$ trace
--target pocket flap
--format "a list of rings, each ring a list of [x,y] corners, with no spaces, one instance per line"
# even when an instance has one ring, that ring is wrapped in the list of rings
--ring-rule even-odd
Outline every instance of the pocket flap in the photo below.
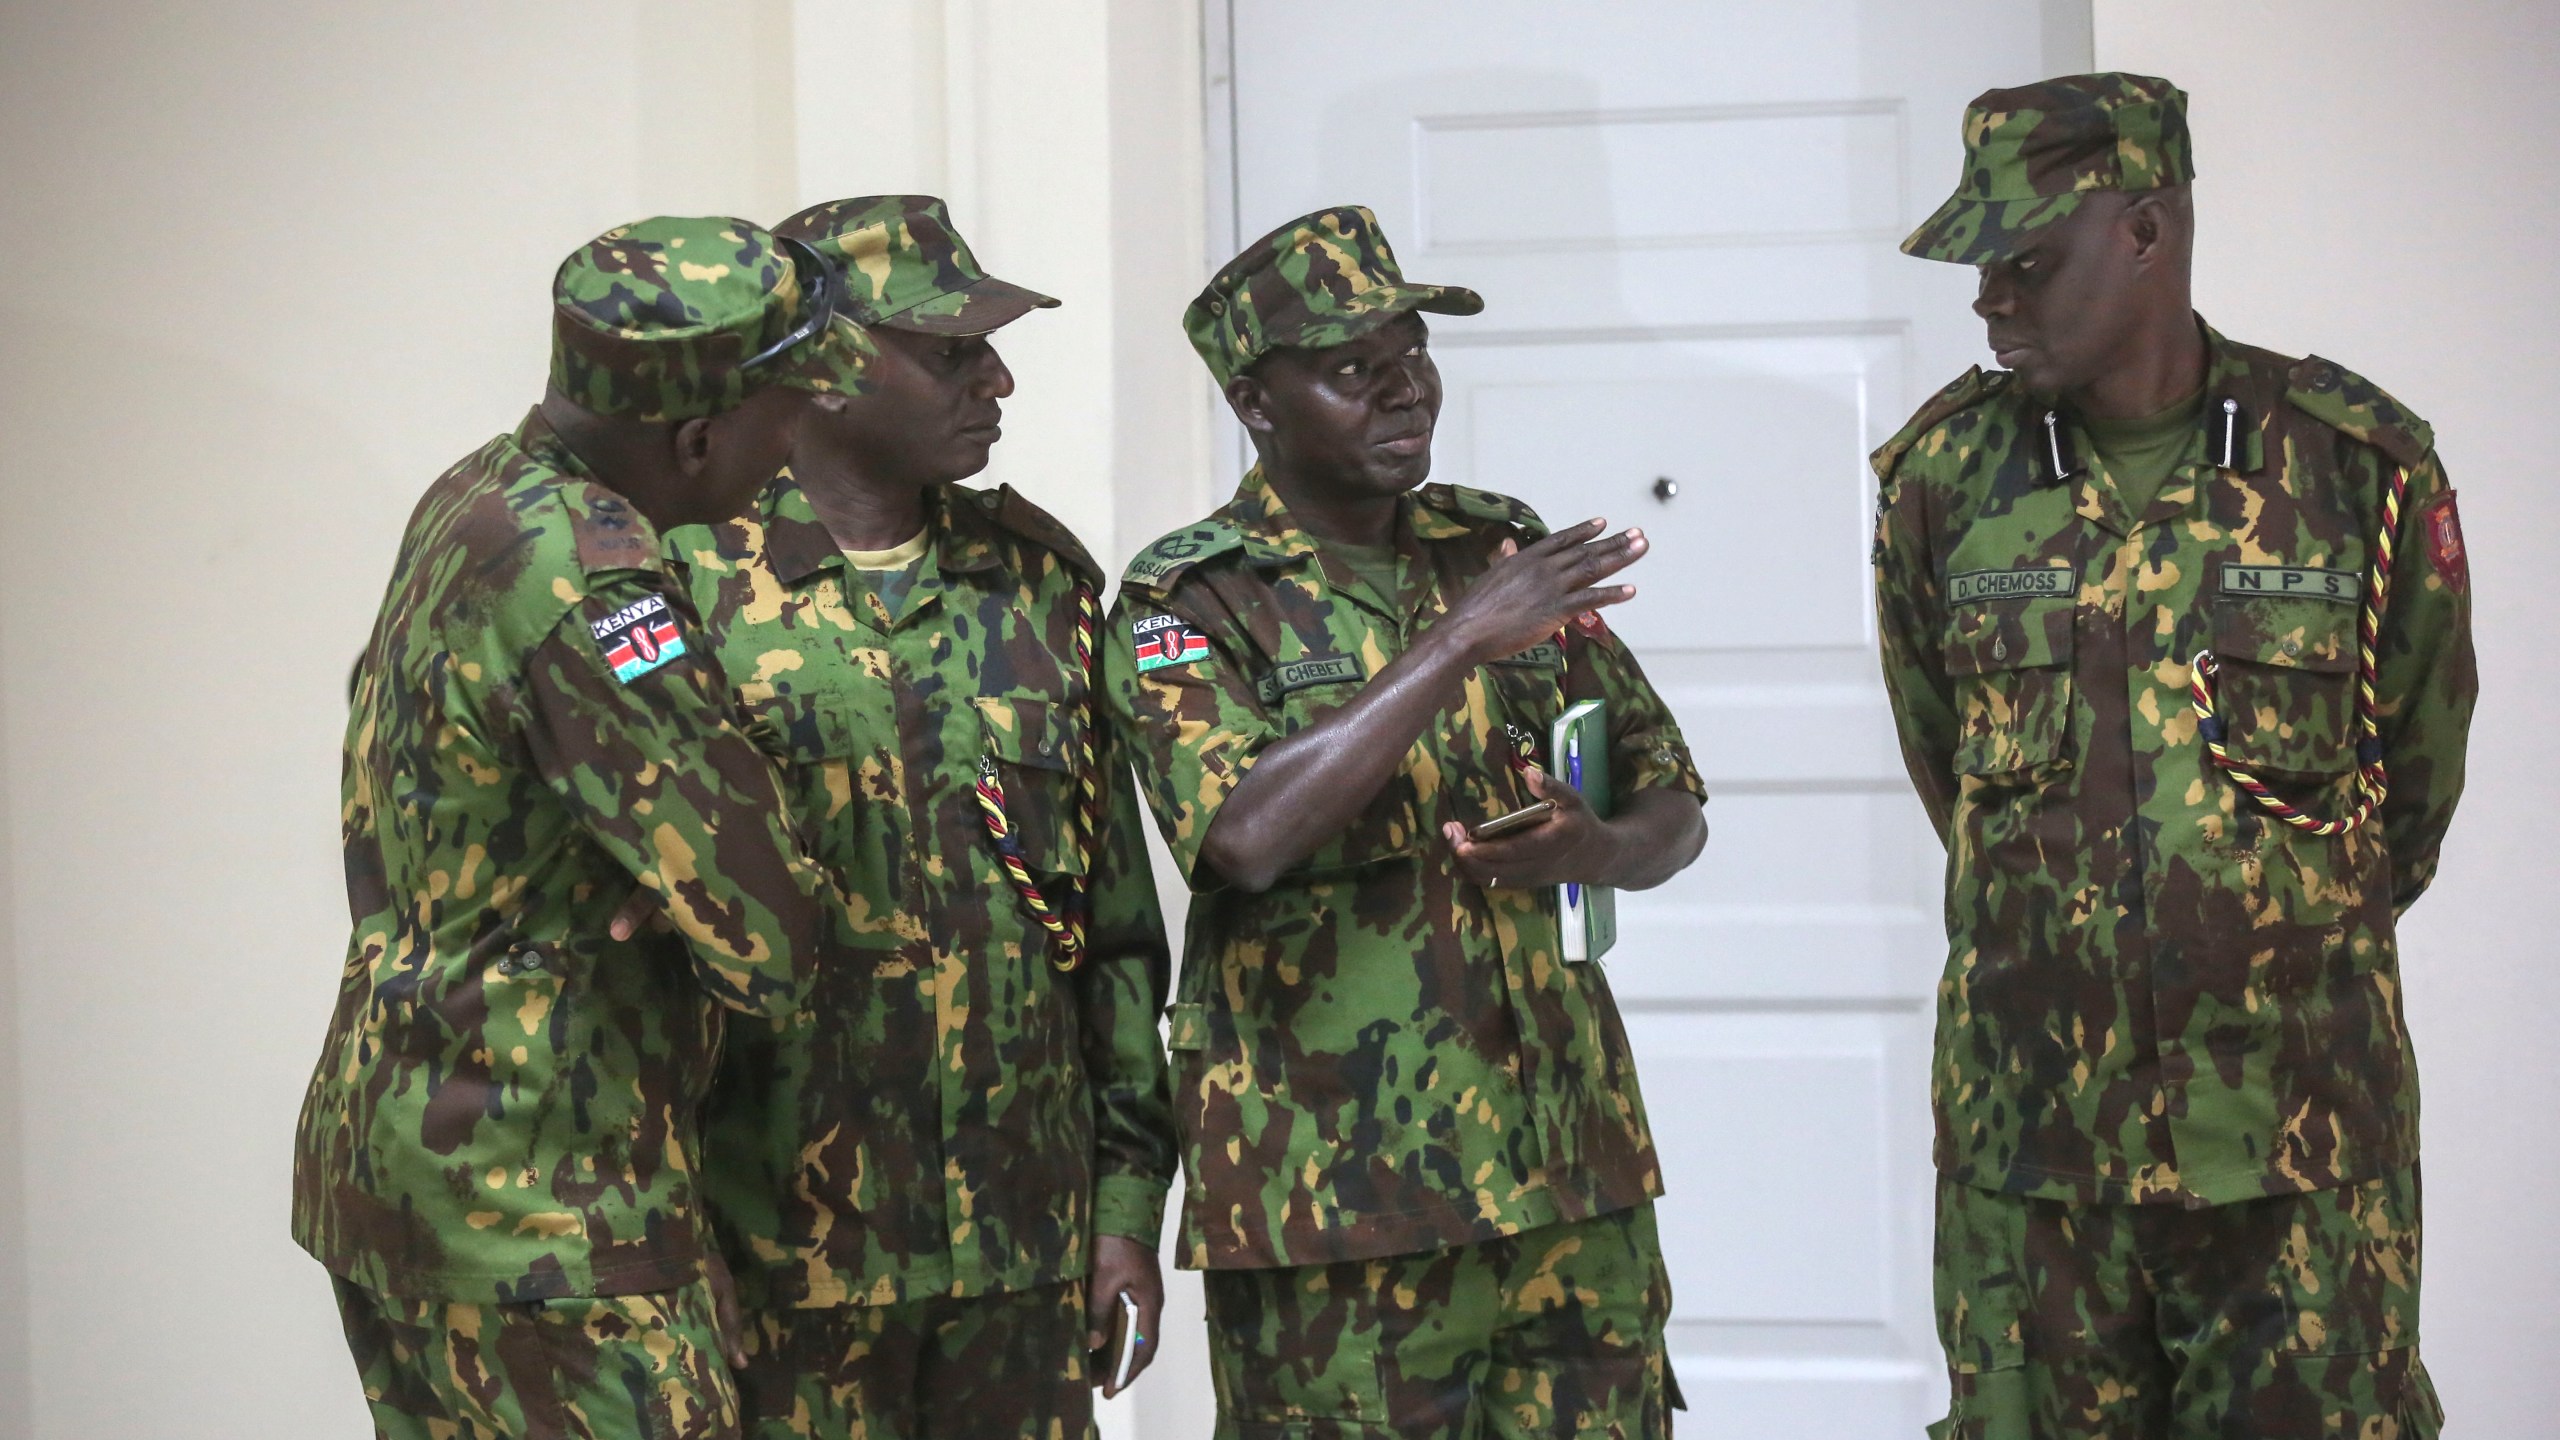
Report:
[[[2067,665],[2071,662],[2075,599],[2067,594],[2060,597],[1999,598],[1952,607],[1943,648],[1943,667],[1949,676],[1985,674],[2018,669]]]
[[[1071,771],[1081,745],[1083,722],[1072,710],[1042,696],[1001,695],[975,697],[990,751],[999,761],[1063,773]]]
[[[1177,1003],[1168,1009],[1168,1049],[1176,1052],[1204,1050],[1207,1042],[1207,1024],[1203,1005],[1195,1003]]]
[[[827,694],[784,695],[751,707],[746,733],[761,749],[784,760],[797,763],[812,763],[848,756],[854,749],[854,726],[851,708],[841,697]]]
[[[2347,673],[2357,669],[2357,606],[2310,598],[2241,598],[2225,596],[2214,605],[2212,642],[2216,657],[2275,667],[2329,673]]]

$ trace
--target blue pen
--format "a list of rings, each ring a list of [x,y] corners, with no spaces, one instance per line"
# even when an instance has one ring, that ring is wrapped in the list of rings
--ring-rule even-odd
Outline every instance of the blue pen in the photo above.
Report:
[[[1568,783],[1578,792],[1582,789],[1582,770],[1578,729],[1568,732],[1565,757]],[[1580,905],[1580,887],[1578,883],[1566,882],[1566,902],[1569,907]]]

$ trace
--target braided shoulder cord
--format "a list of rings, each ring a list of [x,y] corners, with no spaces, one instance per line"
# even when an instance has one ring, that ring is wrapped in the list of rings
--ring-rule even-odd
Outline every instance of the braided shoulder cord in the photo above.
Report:
[[[2218,660],[2209,648],[2198,652],[2191,663],[2191,694],[2199,732],[2214,763],[2258,806],[2283,823],[2319,836],[2346,834],[2367,822],[2388,796],[2389,780],[2379,735],[2377,686],[2379,629],[2388,607],[2401,510],[2408,482],[2407,470],[2399,469],[2385,493],[2374,562],[2359,623],[2357,803],[2346,815],[2328,820],[2312,816],[2279,798],[2258,778],[2231,758],[2226,747],[2226,726],[2217,709]]]
[[[998,858],[1029,913],[1057,942],[1051,964],[1060,971],[1074,971],[1086,955],[1091,882],[1103,809],[1097,738],[1101,722],[1094,662],[1094,643],[1098,619],[1098,597],[1092,586],[1079,584],[1076,591],[1077,619],[1074,660],[1085,685],[1086,720],[1083,743],[1070,759],[1080,801],[1075,824],[1076,870],[1063,915],[1049,903],[1031,873],[1018,834],[1009,817],[997,763],[992,753],[981,756],[975,792]]]

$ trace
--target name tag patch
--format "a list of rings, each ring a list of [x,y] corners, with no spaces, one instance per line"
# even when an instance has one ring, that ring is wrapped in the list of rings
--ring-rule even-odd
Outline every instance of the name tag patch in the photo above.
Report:
[[[1210,647],[1207,638],[1174,615],[1153,615],[1134,621],[1131,626],[1137,669],[1142,673],[1167,666],[1204,660],[1209,657]]]
[[[590,623],[592,636],[616,679],[625,684],[686,654],[686,648],[677,619],[662,596],[652,595]]]
[[[1551,640],[1533,646],[1516,654],[1495,660],[1491,664],[1553,670],[1562,668],[1565,659],[1562,646]]]
[[[1306,657],[1278,664],[1259,681],[1258,689],[1265,703],[1271,703],[1294,691],[1320,685],[1358,681],[1366,679],[1365,668],[1357,657],[1344,654],[1331,654]]]
[[[2363,577],[2352,572],[2323,568],[2228,564],[2221,568],[2220,592],[2225,595],[2286,598],[2315,598],[2346,604],[2357,604],[2363,596]]]
[[[2032,567],[2007,570],[1981,570],[1950,575],[1948,583],[1948,603],[1952,605],[1976,604],[2006,598],[2068,596],[2076,592],[2076,576],[2073,570],[2057,567]]]

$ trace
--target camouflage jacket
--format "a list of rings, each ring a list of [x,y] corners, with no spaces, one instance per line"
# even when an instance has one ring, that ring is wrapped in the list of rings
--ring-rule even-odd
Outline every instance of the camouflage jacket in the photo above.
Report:
[[[2476,682],[2459,522],[2426,426],[2364,380],[2316,358],[2297,362],[2212,335],[2202,433],[2145,511],[2129,515],[2078,425],[1996,373],[1969,372],[1874,456],[1883,486],[1875,556],[1883,663],[1909,771],[1949,851],[1946,910],[1951,952],[1942,985],[1933,1077],[1937,1165],[1961,1183],[2061,1199],[2215,1204],[2369,1179],[2416,1158],[2417,1093],[2395,962],[2395,918],[2428,884],[2459,793]],[[2343,815],[2355,796],[2357,627],[2387,481],[2403,468],[2409,480],[2379,657],[2381,732],[2392,788],[2375,824],[2325,839],[2273,821],[2210,763],[2188,692],[2191,658],[2209,647],[2220,659],[2219,709],[2232,755],[2313,815]]]
[[[1075,764],[1095,720],[1087,679],[1074,660],[1078,587],[1099,591],[1100,572],[1069,531],[1014,493],[947,487],[929,495],[930,547],[894,621],[869,587],[849,583],[846,556],[786,471],[749,521],[676,532],[695,596],[758,737],[783,758],[794,814],[813,851],[851,890],[863,963],[818,978],[810,1029],[735,1025],[710,1115],[705,1183],[745,1294],[758,1304],[823,1305],[1016,1290],[1085,1273],[1093,1229],[1157,1245],[1174,1162],[1159,1017],[1170,976],[1163,926],[1125,762],[1106,742],[1098,753],[1109,785],[1104,838],[1093,863],[1090,956],[1071,976],[1053,968],[1053,943],[1005,877],[974,791],[982,758],[991,756],[1030,866],[1059,906],[1077,869]]]
[[[375,1292],[479,1302],[648,1291],[688,1283],[700,1270],[696,1111],[709,1089],[725,1009],[786,1017],[800,1005],[817,945],[841,938],[842,904],[793,843],[772,765],[734,722],[730,694],[644,518],[584,470],[536,414],[444,474],[416,507],[357,677],[344,750],[342,823],[353,935],[328,1036],[299,1119],[293,1227],[299,1243],[339,1274]],[[636,879],[659,895],[673,929],[612,942],[605,925]]]
[[[1505,723],[1544,740],[1565,696],[1606,698],[1620,795],[1658,786],[1704,795],[1675,722],[1620,642],[1579,632],[1471,673],[1459,703],[1412,745],[1403,767],[1347,830],[1259,896],[1224,887],[1198,856],[1219,805],[1264,748],[1338,709],[1459,597],[1505,539],[1545,533],[1528,508],[1502,496],[1431,484],[1404,500],[1397,532],[1403,595],[1382,598],[1297,527],[1257,470],[1225,508],[1141,552],[1128,568],[1110,626],[1112,705],[1163,833],[1194,891],[1170,1043],[1176,1055],[1175,1112],[1185,1156],[1184,1265],[1216,1268],[1303,1265],[1448,1247],[1637,1205],[1662,1189],[1625,1034],[1602,968],[1561,962],[1552,894],[1479,888],[1461,879],[1437,827],[1449,820],[1477,823],[1525,802]]]

